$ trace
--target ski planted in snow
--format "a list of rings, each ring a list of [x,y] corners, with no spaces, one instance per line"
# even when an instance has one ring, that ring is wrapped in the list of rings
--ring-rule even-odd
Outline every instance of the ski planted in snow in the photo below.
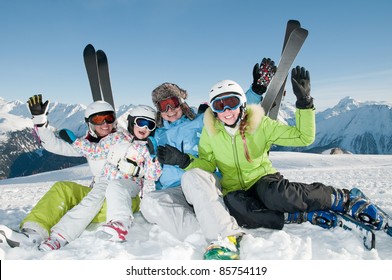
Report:
[[[107,56],[102,50],[95,51],[95,48],[89,43],[85,48],[83,53],[84,61],[89,81],[93,99],[94,101],[103,100],[111,104],[115,109],[114,103],[111,86]]]
[[[261,104],[267,114],[269,113],[274,103],[276,98],[286,79],[288,75],[288,73],[308,34],[308,32],[305,28],[298,27],[292,31],[288,38],[287,42],[278,65],[277,70],[268,87]]]
[[[283,83],[283,84],[278,93],[268,115],[271,119],[277,119],[280,108],[280,105],[284,95],[285,95],[285,88],[287,77],[286,78]],[[284,41],[283,45],[282,52],[283,53],[289,37],[293,30],[294,30],[301,27],[300,22],[296,20],[288,20],[287,24]]]
[[[382,225],[381,231],[383,231],[389,235],[390,236],[392,236],[392,227],[390,224],[392,220],[390,215],[386,213],[383,209],[381,209],[378,205],[374,204],[376,208],[380,211],[381,215],[383,216],[386,221],[383,222],[386,224]],[[350,190],[350,193],[352,193],[369,201],[371,200],[358,188],[354,188]]]
[[[346,230],[352,231],[353,234],[360,238],[363,242],[364,247],[369,250],[375,248],[376,244],[376,238],[373,230],[369,227],[356,220],[352,217],[347,214],[345,214],[335,213],[337,217],[338,221],[338,226]]]

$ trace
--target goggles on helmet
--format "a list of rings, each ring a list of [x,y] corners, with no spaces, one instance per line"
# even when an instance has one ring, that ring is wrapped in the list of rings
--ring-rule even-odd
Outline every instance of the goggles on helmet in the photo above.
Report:
[[[101,125],[104,123],[111,124],[115,122],[116,118],[114,113],[106,113],[102,114],[97,114],[90,116],[88,120],[91,124],[96,125]]]
[[[156,127],[156,125],[155,121],[141,117],[136,117],[134,121],[134,124],[139,127],[141,128],[146,127],[149,131],[153,131]]]
[[[219,97],[213,100],[211,104],[211,108],[213,112],[220,113],[225,111],[226,109],[233,110],[237,109],[241,104],[241,101],[238,95],[234,94],[230,94],[225,96]]]
[[[169,106],[171,109],[175,109],[179,107],[180,103],[179,98],[175,96],[173,97],[172,97],[162,100],[158,102],[158,110],[161,112],[166,112],[169,110]]]

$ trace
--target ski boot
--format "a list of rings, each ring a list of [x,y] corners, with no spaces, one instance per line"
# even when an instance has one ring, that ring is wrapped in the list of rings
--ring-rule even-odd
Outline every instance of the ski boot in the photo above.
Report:
[[[383,227],[384,218],[382,214],[379,210],[368,198],[361,194],[354,188],[353,190],[349,191],[345,189],[336,189],[335,193],[331,195],[332,197],[332,201],[331,210],[341,213],[349,215],[358,221],[366,225],[375,230],[379,230]]]
[[[369,198],[358,188],[353,188],[350,192],[350,204],[349,208],[348,213],[357,220],[375,230],[384,230],[387,234],[392,236],[392,229],[388,222],[390,220],[390,216],[378,206],[371,202]]]
[[[241,239],[241,237],[231,236],[230,236],[223,238],[223,239],[219,237],[218,240],[213,242],[208,246],[204,255],[204,260],[238,260],[240,259],[239,252],[239,243]]]
[[[316,210],[318,211],[289,213],[285,214],[285,224],[297,223],[299,224],[308,221],[312,224],[327,229],[333,228],[337,226],[337,218],[336,214],[333,213],[328,211],[320,210]]]
[[[35,246],[41,243],[43,239],[36,231],[32,230],[28,230],[16,231],[4,225],[0,225],[0,234],[2,242],[8,244],[11,248],[18,247],[28,247]]]
[[[99,228],[96,233],[96,237],[100,238],[101,239],[116,242],[122,242],[126,241],[126,236],[127,236],[129,231],[128,231],[127,227],[124,226],[122,222],[116,221],[109,221],[109,222],[99,227]]]
[[[50,237],[43,242],[38,248],[40,251],[49,252],[47,251],[57,250],[63,247],[67,244],[68,244],[67,240],[59,233],[52,232],[50,235]]]

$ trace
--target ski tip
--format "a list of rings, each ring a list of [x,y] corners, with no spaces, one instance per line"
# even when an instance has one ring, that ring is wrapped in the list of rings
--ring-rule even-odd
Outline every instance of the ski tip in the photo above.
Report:
[[[95,49],[92,44],[88,44],[84,49],[84,53],[83,51],[84,54],[88,53],[93,52],[95,53]]]
[[[104,57],[106,57],[106,55],[104,51],[100,49],[98,50],[97,50],[96,54],[97,52],[97,56]]]
[[[301,26],[299,21],[297,20],[292,19],[288,20],[288,23],[286,24],[295,24],[299,26],[300,27]]]
[[[303,37],[306,38],[308,36],[309,32],[308,30],[301,27],[298,27],[297,29],[296,27],[290,35]]]
[[[303,33],[307,35],[308,35],[309,31],[308,30],[301,27],[302,28],[299,28],[301,31]]]

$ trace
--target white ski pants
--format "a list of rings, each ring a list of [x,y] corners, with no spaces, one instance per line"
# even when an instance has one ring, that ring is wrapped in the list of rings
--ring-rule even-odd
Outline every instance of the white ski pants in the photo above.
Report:
[[[140,206],[143,216],[151,223],[157,224],[180,240],[184,240],[190,234],[201,228],[201,229],[207,240],[215,240],[220,236],[224,237],[232,235],[243,235],[242,231],[233,217],[231,217],[224,204],[220,186],[219,179],[211,173],[196,168],[188,171],[183,174],[181,181],[182,187],[177,187],[148,193],[143,198]]]
[[[133,217],[132,208],[132,197],[135,197],[139,194],[140,190],[139,186],[133,181],[128,179],[113,180],[109,181],[105,179],[100,179],[94,183],[94,186],[87,196],[83,198],[81,202],[65,214],[57,224],[53,226],[52,231],[60,233],[69,243],[79,237],[100,210],[106,197],[107,207],[106,221],[114,220],[117,221],[121,221],[126,227],[130,226]]]

